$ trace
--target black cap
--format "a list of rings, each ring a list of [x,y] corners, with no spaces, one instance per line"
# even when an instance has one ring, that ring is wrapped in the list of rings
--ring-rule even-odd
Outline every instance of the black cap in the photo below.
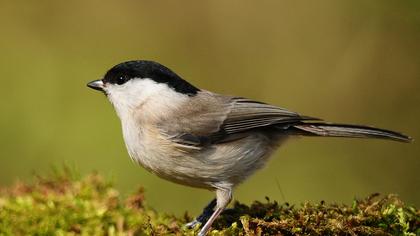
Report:
[[[141,60],[134,60],[121,63],[115,66],[108,71],[105,75],[102,81],[105,83],[116,84],[123,84],[132,79],[150,79],[158,83],[165,83],[171,88],[178,92],[191,96],[196,95],[199,89],[184,80],[170,69],[158,63],[153,61]]]

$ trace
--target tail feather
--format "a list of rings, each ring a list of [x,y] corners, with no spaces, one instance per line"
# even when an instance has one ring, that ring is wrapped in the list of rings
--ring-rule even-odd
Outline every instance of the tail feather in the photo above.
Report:
[[[371,138],[388,139],[396,141],[405,142],[411,142],[412,140],[410,137],[400,133],[388,130],[358,125],[341,124],[327,123],[311,123],[302,123],[294,125],[293,126],[297,134],[308,136],[317,136],[340,137],[365,138]]]

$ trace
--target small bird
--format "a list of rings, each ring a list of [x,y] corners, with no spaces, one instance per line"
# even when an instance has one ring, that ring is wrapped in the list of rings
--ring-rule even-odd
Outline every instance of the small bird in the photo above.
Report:
[[[233,189],[259,169],[262,168],[276,148],[291,136],[317,136],[367,138],[377,138],[405,142],[410,142],[411,138],[398,132],[359,125],[328,123],[316,118],[306,116],[269,104],[241,97],[223,95],[200,89],[184,80],[170,69],[154,61],[137,60],[120,63],[107,71],[103,79],[90,82],[86,86],[103,92],[112,104],[122,124],[122,131],[127,150],[132,160],[162,178],[180,184],[215,191],[216,197],[204,209],[202,214],[193,221],[187,224],[188,228],[200,224],[204,224],[198,235],[205,236],[215,220],[231,202]]]

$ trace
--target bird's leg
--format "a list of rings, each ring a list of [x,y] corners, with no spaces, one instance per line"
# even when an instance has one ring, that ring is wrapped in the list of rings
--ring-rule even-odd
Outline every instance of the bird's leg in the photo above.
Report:
[[[197,224],[202,224],[206,222],[210,217],[213,213],[217,202],[215,197],[203,210],[203,211],[197,218],[190,222],[186,224],[186,227],[190,228],[194,228]]]
[[[209,231],[212,224],[216,219],[223,211],[230,202],[232,198],[232,193],[231,189],[220,189],[216,190],[216,197],[217,201],[215,210],[209,219],[206,223],[202,228],[198,234],[198,236],[205,236],[208,232]]]

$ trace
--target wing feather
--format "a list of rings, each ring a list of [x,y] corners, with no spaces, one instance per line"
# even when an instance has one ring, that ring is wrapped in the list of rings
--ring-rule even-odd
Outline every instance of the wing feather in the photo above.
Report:
[[[244,132],[248,131],[252,129],[260,128],[275,125],[287,125],[291,123],[295,123],[304,120],[318,120],[314,118],[301,116],[294,112],[278,107],[264,103],[255,101],[249,99],[243,98],[239,98],[233,97],[231,101],[233,105],[224,122],[220,128],[228,134]]]
[[[181,144],[183,148],[191,146],[191,150],[195,150],[199,147],[203,147],[210,144],[225,142],[245,137],[247,131],[260,128],[274,126],[282,126],[287,127],[300,121],[305,120],[318,120],[314,118],[301,116],[294,112],[278,107],[264,103],[240,97],[228,97],[207,92],[199,93],[199,96],[191,100],[191,104],[189,104],[189,110],[179,111],[177,119],[170,122],[162,122],[166,124],[162,128],[175,143]]]

